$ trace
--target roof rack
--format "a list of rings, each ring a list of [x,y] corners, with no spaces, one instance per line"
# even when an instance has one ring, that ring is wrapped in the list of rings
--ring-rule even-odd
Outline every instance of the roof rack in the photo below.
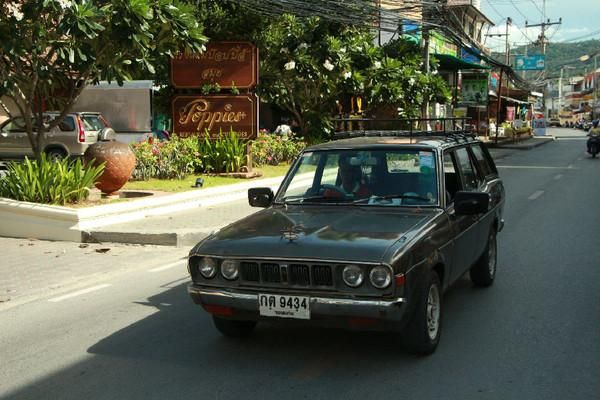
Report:
[[[373,119],[361,118],[335,119],[334,122],[339,129],[334,134],[334,139],[340,139],[358,137],[405,137],[409,138],[428,137],[443,137],[445,141],[465,142],[474,139],[475,135],[470,128],[465,122],[467,118],[461,117],[459,118],[436,118],[402,119]],[[374,125],[384,126],[384,129],[373,129]],[[420,126],[427,127],[427,130],[416,128]],[[430,124],[433,121],[435,129],[431,129]],[[358,129],[352,129],[355,125]]]

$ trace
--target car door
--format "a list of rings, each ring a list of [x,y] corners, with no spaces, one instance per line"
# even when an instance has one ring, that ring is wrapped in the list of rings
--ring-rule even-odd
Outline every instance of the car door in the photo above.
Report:
[[[479,217],[476,215],[456,215],[454,208],[453,197],[457,191],[474,191],[478,189],[480,182],[476,169],[473,164],[472,160],[466,147],[462,147],[444,152],[444,177],[446,194],[447,198],[446,205],[446,210],[455,235],[454,258],[454,264],[450,271],[450,281],[453,282],[460,278],[469,267],[475,262],[478,245],[478,240],[485,240],[485,238],[480,238],[477,229],[477,222]]]

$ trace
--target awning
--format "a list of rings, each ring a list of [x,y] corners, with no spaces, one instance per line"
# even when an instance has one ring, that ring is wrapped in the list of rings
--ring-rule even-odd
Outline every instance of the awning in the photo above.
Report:
[[[532,102],[530,102],[519,100],[506,96],[501,96],[501,98],[506,100],[512,102],[519,104],[532,104]]]
[[[468,70],[478,69],[479,70],[489,70],[491,67],[484,66],[479,64],[471,63],[454,56],[446,54],[440,54],[436,53],[432,54],[439,62],[440,65],[439,69],[447,71]]]

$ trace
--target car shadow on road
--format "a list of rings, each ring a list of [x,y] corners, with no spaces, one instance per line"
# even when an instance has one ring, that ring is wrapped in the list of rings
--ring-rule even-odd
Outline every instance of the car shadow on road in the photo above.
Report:
[[[416,357],[406,353],[399,347],[397,335],[372,332],[360,332],[262,323],[251,337],[236,340],[222,337],[213,326],[211,317],[191,301],[186,292],[186,284],[180,284],[139,304],[157,309],[158,311],[110,335],[91,346],[82,361],[56,372],[13,393],[10,398],[27,399],[51,398],[70,399],[132,399],[197,397],[202,398],[303,398],[308,383],[317,398],[338,398],[341,392],[352,391],[353,395],[366,390],[361,383],[390,379],[412,385],[417,380],[426,385],[429,378],[425,370],[437,368],[441,359],[451,363],[453,351],[442,344],[436,353],[429,357]],[[467,296],[474,293],[469,283],[460,283],[449,292],[445,302],[447,312],[451,312],[457,297]]]

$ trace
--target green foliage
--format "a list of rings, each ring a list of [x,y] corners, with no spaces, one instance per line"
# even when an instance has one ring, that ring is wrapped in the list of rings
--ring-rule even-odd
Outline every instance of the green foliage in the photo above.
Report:
[[[267,165],[278,165],[281,163],[290,163],[300,152],[306,145],[301,138],[296,137],[293,135],[277,135],[266,132],[260,132],[257,139],[252,144],[252,149],[253,163],[258,166]]]
[[[229,172],[238,172],[247,165],[246,144],[234,131],[226,134],[221,133],[217,139],[192,137],[182,138],[172,135],[170,141],[162,142],[143,142],[130,145],[136,157],[136,166],[132,175],[132,180],[148,180],[152,178],[165,179],[183,179],[190,174],[206,172],[214,173]]]
[[[141,73],[155,74],[156,66],[165,64],[168,56],[185,48],[200,52],[206,40],[190,6],[178,1],[168,0],[108,0],[99,2],[88,0],[24,0],[12,2],[0,2],[0,96],[5,95],[12,99],[25,119],[26,129],[34,152],[38,158],[41,153],[40,145],[46,133],[61,121],[61,116],[48,126],[43,126],[41,117],[34,124],[34,114],[41,113],[43,101],[47,107],[66,114],[81,91],[87,84],[103,80],[122,82]]]
[[[203,162],[204,171],[216,173],[227,172],[239,172],[243,167],[247,165],[246,142],[240,138],[235,132],[231,131],[224,134],[220,132],[219,137],[215,139],[210,139],[208,135],[200,142],[199,151],[201,155]]]
[[[11,162],[8,166],[8,174],[0,179],[0,196],[14,199],[14,200],[40,203],[64,205],[68,203],[76,203],[85,200],[89,192],[89,188],[93,186],[104,170],[104,164],[97,166],[85,166],[80,158],[73,162],[66,159],[58,161],[48,161],[43,153],[41,159],[33,161],[27,158],[23,163]]]
[[[332,127],[331,117],[336,111],[336,101],[353,96],[360,96],[364,99],[363,109],[367,114],[375,112],[380,106],[401,110],[400,116],[413,117],[419,115],[422,104],[427,101],[445,102],[450,99],[450,91],[444,80],[439,77],[433,63],[433,73],[428,75],[421,72],[422,59],[418,47],[404,40],[394,41],[383,47],[376,46],[371,29],[367,27],[343,25],[315,17],[302,18],[285,14],[273,20],[262,30],[258,40],[261,52],[261,78],[259,88],[260,97],[290,113],[298,123],[303,136],[310,142],[327,137]]]
[[[166,142],[145,142],[134,144],[131,146],[136,158],[136,166],[132,175],[132,180],[147,180],[151,178],[168,179],[183,179],[188,175],[202,170],[202,161],[199,151],[199,143],[198,138],[193,137],[181,139],[173,135],[171,140]]]

